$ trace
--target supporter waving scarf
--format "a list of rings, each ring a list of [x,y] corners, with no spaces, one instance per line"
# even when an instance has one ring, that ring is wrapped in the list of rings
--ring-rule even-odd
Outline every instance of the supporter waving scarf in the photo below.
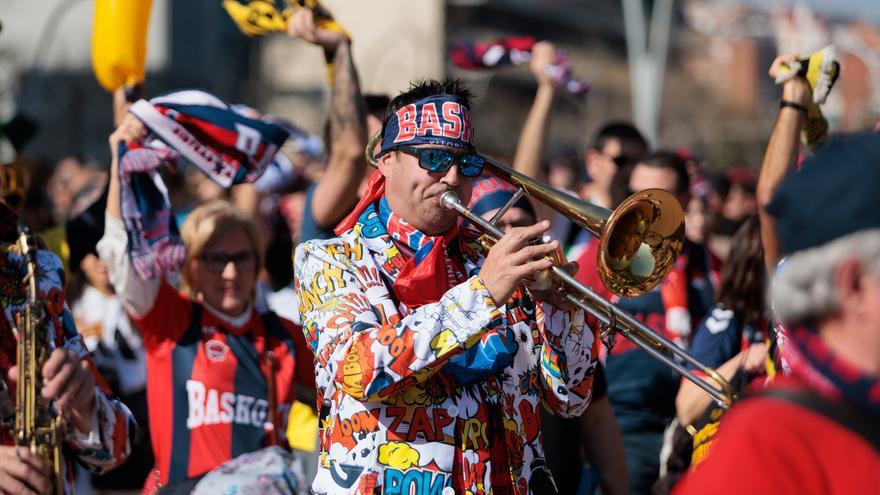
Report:
[[[460,68],[470,70],[528,63],[531,58],[531,50],[536,41],[531,37],[511,37],[498,39],[488,43],[477,43],[463,42],[453,45],[449,50],[451,62]],[[564,87],[570,92],[577,95],[585,94],[589,90],[589,85],[586,81],[572,77],[570,59],[566,53],[558,50],[556,61],[545,69],[547,74],[554,78],[557,84]]]
[[[282,126],[259,119],[248,118],[209,93],[196,90],[187,90],[170,93],[150,100],[139,100],[128,110],[149,128],[152,137],[144,143],[128,143],[120,148],[121,201],[123,218],[129,241],[129,253],[136,271],[142,279],[158,277],[179,268],[184,255],[182,242],[170,206],[167,191],[158,170],[165,164],[173,172],[180,156],[186,159],[223,187],[254,181],[259,177],[288,137],[290,132]]]
[[[317,0],[223,0],[223,7],[242,32],[249,36],[261,36],[277,32],[285,32],[290,18],[296,11],[302,8],[308,8],[314,12],[315,22],[316,27],[340,32],[349,38],[348,33],[334,18],[331,12]]]
[[[256,180],[266,167],[289,136],[289,132],[281,126],[261,120],[246,117],[211,94],[197,90],[184,90],[166,94],[147,101],[141,99],[128,110],[141,120],[153,134],[197,167],[209,177],[223,187]]]
[[[814,145],[824,140],[828,134],[828,123],[819,106],[825,102],[830,91],[840,74],[840,65],[837,59],[837,54],[834,45],[830,45],[806,57],[784,64],[775,82],[781,84],[796,76],[801,76],[806,79],[812,91],[812,101],[807,104],[806,111],[806,122],[801,134],[802,140],[805,144]]]

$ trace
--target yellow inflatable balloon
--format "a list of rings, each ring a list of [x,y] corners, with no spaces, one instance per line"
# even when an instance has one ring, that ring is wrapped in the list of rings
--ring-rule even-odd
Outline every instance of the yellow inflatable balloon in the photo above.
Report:
[[[145,73],[146,43],[152,0],[96,0],[92,45],[92,64],[95,75],[102,87],[111,92],[123,85],[131,86],[143,81]]]
[[[286,435],[290,447],[299,450],[306,452],[315,452],[317,445],[319,426],[319,419],[313,408],[301,402],[294,400],[289,413]]]

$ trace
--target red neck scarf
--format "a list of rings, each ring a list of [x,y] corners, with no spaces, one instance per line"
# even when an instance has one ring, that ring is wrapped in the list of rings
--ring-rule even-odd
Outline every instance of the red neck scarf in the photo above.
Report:
[[[464,269],[461,261],[447,256],[458,235],[457,225],[446,231],[443,235],[432,237],[417,235],[418,231],[410,225],[400,222],[400,218],[392,213],[388,218],[381,219],[380,224],[386,229],[386,233],[398,247],[404,247],[399,251],[406,259],[393,284],[393,291],[400,302],[410,309],[437,302],[454,284],[464,281]],[[379,171],[375,170],[370,177],[365,194],[352,211],[335,229],[335,234],[340,235],[354,227],[369,215],[380,215],[378,204],[385,192],[385,180]],[[416,245],[411,245],[406,239],[420,239]]]

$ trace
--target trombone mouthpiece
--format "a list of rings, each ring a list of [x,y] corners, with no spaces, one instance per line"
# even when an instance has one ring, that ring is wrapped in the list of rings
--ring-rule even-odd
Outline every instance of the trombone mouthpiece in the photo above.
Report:
[[[440,199],[440,203],[442,207],[452,210],[457,210],[456,206],[460,206],[461,204],[460,200],[457,194],[453,191],[446,191],[441,195]]]

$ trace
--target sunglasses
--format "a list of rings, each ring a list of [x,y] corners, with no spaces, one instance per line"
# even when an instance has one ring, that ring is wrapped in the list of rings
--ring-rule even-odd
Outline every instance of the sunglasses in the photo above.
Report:
[[[394,149],[418,158],[418,162],[420,167],[430,172],[443,173],[447,172],[454,164],[458,164],[460,173],[464,176],[469,177],[476,177],[481,175],[486,160],[481,156],[475,153],[455,153],[449,150],[436,148],[418,148],[405,145],[401,145]]]
[[[222,273],[225,268],[230,262],[234,263],[237,270],[247,271],[255,269],[256,260],[256,256],[254,252],[250,251],[243,251],[231,254],[219,252],[205,253],[199,258],[204,262],[207,269],[214,273]]]

